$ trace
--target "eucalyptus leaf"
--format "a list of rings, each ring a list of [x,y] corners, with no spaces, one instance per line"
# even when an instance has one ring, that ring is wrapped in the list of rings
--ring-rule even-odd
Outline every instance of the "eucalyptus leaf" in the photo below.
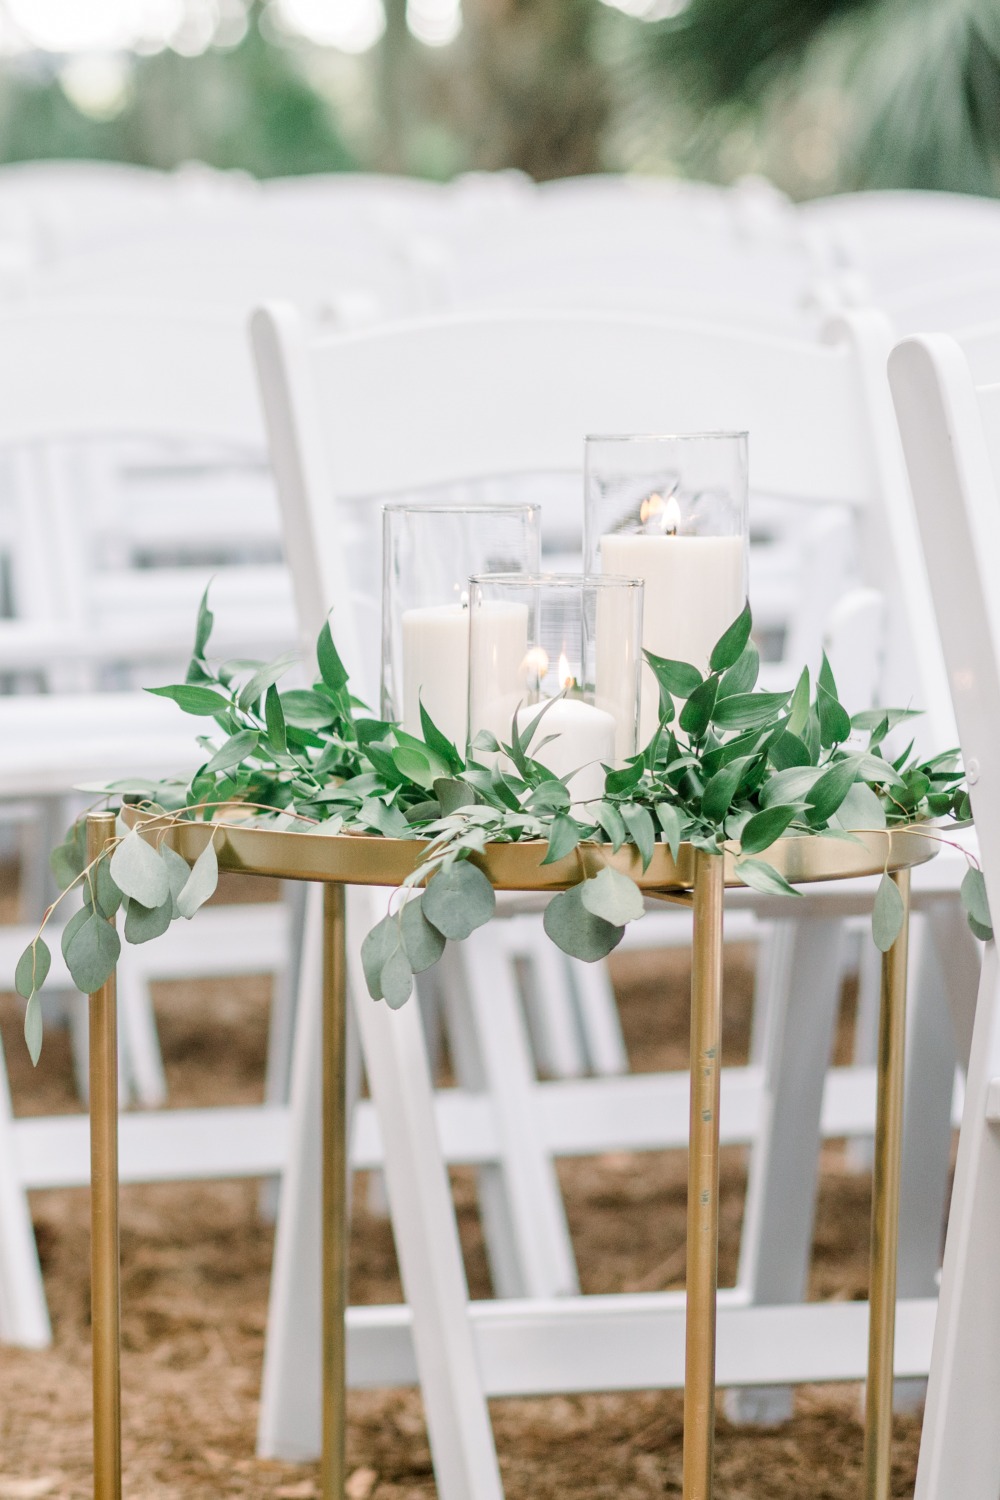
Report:
[[[549,937],[562,951],[585,962],[594,962],[606,956],[617,946],[626,928],[609,922],[589,911],[583,903],[581,885],[576,885],[553,897],[546,908],[543,920],[544,929]]]
[[[656,805],[656,815],[664,834],[673,860],[677,861],[682,835],[682,820],[677,808],[670,804],[661,802]]]
[[[641,856],[643,869],[647,869],[652,859],[656,841],[656,829],[648,809],[641,805],[629,803],[622,806],[620,810],[627,829]]]
[[[872,932],[876,947],[884,954],[892,947],[902,930],[905,914],[905,909],[903,899],[895,883],[888,874],[883,874],[877,890],[872,917]]]
[[[239,765],[256,750],[260,737],[258,732],[251,730],[242,730],[232,735],[226,742],[211,758],[203,768],[205,774],[221,773]]]
[[[423,898],[423,916],[447,938],[461,941],[493,916],[496,905],[496,897],[492,885],[484,873],[466,859],[454,861],[450,867],[435,874],[426,887]]]
[[[593,815],[596,823],[603,830],[611,844],[614,853],[624,844],[627,835],[625,825],[620,813],[614,804],[605,800],[598,803]]]
[[[218,881],[218,864],[213,835],[208,841],[191,868],[186,881],[175,898],[171,897],[171,908],[174,903],[180,916],[189,919],[215,893]]]
[[[17,993],[27,1000],[42,987],[50,969],[51,961],[51,953],[43,938],[38,936],[29,944],[20,957],[16,966],[14,982]]]
[[[86,864],[86,831],[84,821],[80,820],[75,824],[64,842],[51,851],[49,860],[52,873],[61,890],[67,890],[82,872]]]
[[[973,917],[969,916],[967,918],[970,929],[977,938],[985,942],[993,940],[994,935],[992,926],[987,927],[981,926]]]
[[[448,816],[463,808],[475,805],[479,800],[476,790],[462,779],[439,777],[433,781],[433,792],[439,801],[442,816]]]
[[[568,789],[560,780],[545,781],[532,790],[524,804],[534,812],[564,812],[571,806],[571,797]]]
[[[413,972],[405,949],[401,944],[388,958],[382,968],[380,978],[382,997],[392,1010],[399,1009],[409,999],[413,989]]]
[[[150,909],[133,899],[128,899],[125,904],[124,937],[129,944],[137,945],[155,939],[167,930],[174,915],[174,899],[170,894],[159,907]]]
[[[378,798],[369,798],[362,802],[358,815],[359,821],[380,833],[383,837],[400,839],[412,837],[412,831],[405,818],[398,808]]]
[[[173,919],[180,917],[181,913],[177,905],[177,898],[187,882],[191,868],[185,859],[166,843],[160,846],[160,857],[166,868],[170,893]]]
[[[98,991],[113,972],[120,953],[120,939],[113,925],[97,913],[83,912],[84,920],[74,927],[72,921],[64,931],[63,954],[75,986],[86,994],[92,994]]]
[[[614,926],[623,926],[642,917],[645,909],[642,893],[634,881],[625,874],[607,866],[594,877],[581,883],[579,887],[582,903],[589,912]]]
[[[413,973],[420,973],[432,967],[443,954],[447,940],[426,918],[423,912],[423,892],[414,895],[403,904],[399,917],[401,940]]]
[[[158,908],[167,898],[170,889],[166,868],[156,849],[141,836],[137,830],[132,830],[115,848],[110,859],[110,874],[123,895],[138,901],[147,908]]]
[[[37,1066],[42,1047],[43,1035],[43,1020],[40,1001],[36,991],[29,998],[26,1006],[24,1018],[24,1036],[31,1060],[33,1065]]]
[[[837,823],[845,830],[858,830],[885,829],[887,821],[885,809],[880,799],[870,786],[863,782],[855,782],[849,788],[835,815]]]
[[[361,948],[362,966],[370,996],[376,1001],[384,998],[382,987],[382,972],[387,962],[402,945],[402,934],[399,921],[392,915],[383,918],[364,938]]]
[[[982,871],[971,865],[962,881],[960,893],[963,906],[970,921],[975,923],[980,936],[987,932],[992,939],[992,922],[985,880]]]
[[[122,902],[123,894],[111,874],[110,861],[107,855],[103,855],[94,866],[91,877],[91,882],[96,906],[107,919],[115,915]]]

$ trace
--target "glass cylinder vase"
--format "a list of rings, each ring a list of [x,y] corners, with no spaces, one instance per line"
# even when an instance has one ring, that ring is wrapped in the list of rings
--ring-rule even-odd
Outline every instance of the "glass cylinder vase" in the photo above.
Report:
[[[525,575],[474,576],[470,581],[469,724],[472,752],[486,759],[496,752],[487,736],[510,747],[515,725],[519,739],[530,733],[526,754],[569,782],[574,814],[586,819],[589,807],[604,794],[604,766],[620,766],[636,751],[643,586],[636,578],[550,574]]]
[[[405,731],[421,738],[421,701],[438,728],[464,753],[467,736],[469,626],[468,592],[470,576],[495,570],[515,574],[538,570],[540,550],[539,510],[535,505],[447,506],[392,504],[383,507],[383,563],[381,717],[399,722]]]
[[[704,673],[714,644],[744,608],[747,594],[748,532],[748,484],[747,435],[744,431],[643,436],[590,436],[585,442],[585,566],[590,572],[626,574],[645,581],[643,648],[659,656],[689,662]],[[649,667],[642,671],[639,743],[645,747],[656,730],[659,714],[659,688]]]

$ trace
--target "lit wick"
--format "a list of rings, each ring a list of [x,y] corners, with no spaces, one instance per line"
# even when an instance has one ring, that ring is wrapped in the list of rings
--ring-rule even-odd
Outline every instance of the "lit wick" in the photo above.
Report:
[[[681,512],[676,498],[672,495],[665,501],[659,493],[654,493],[642,501],[640,508],[640,523],[645,527],[649,521],[656,521],[655,526],[651,529],[665,535],[676,536],[679,530],[681,521]]]

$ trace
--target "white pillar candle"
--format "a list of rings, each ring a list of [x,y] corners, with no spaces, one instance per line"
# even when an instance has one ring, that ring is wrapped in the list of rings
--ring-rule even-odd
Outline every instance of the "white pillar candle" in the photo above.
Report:
[[[643,648],[662,657],[688,662],[705,672],[714,644],[745,606],[744,542],[740,536],[700,536],[615,533],[601,537],[602,571],[644,580]],[[650,668],[642,666],[639,744],[644,748],[655,731],[659,715],[659,688]]]
[[[614,765],[616,737],[616,721],[613,715],[578,699],[566,698],[551,702],[536,729],[526,753],[562,779],[574,771],[568,787],[574,799],[570,812],[584,821],[592,821],[592,802],[603,795],[605,774],[601,764]],[[538,703],[517,711],[518,734],[524,734],[545,706]]]
[[[464,603],[411,609],[402,613],[403,704],[402,727],[408,733],[421,738],[420,701],[436,725],[464,754],[467,736],[469,661],[469,609]],[[520,670],[527,648],[527,605],[485,602],[477,619],[476,670],[490,673],[498,692],[516,700]],[[507,710],[507,729],[513,711],[512,707]]]

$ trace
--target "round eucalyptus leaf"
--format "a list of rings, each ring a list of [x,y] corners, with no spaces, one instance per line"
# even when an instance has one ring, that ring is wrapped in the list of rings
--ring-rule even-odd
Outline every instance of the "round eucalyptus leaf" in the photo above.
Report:
[[[24,1036],[33,1065],[37,1065],[41,1052],[43,1036],[43,1021],[40,1001],[37,992],[28,999],[24,1019]]]
[[[441,956],[446,946],[446,939],[425,917],[422,909],[423,895],[419,894],[403,904],[399,919],[402,944],[413,973],[420,973],[433,966]]]
[[[172,916],[176,918],[182,916],[177,904],[177,898],[187,882],[191,869],[186,860],[165,842],[160,849],[160,856],[166,868],[172,903]]]
[[[485,874],[467,860],[457,860],[449,868],[439,871],[430,881],[423,895],[422,906],[424,916],[444,937],[461,941],[493,916],[496,904],[495,891]]]
[[[142,838],[137,831],[131,831],[115,849],[110,860],[110,874],[122,894],[149,908],[159,907],[168,896],[170,888],[167,871],[156,849]]]
[[[899,935],[903,925],[905,910],[902,897],[895,883],[888,875],[883,874],[876,895],[872,918],[872,927],[873,937],[877,948],[884,953],[892,947]]]
[[[42,937],[37,937],[24,951],[18,961],[15,972],[15,988],[18,994],[27,1000],[41,988],[49,971],[51,960],[51,953]]]
[[[150,909],[132,899],[127,900],[125,911],[124,935],[127,942],[134,945],[144,943],[160,936],[167,930],[173,917],[173,899],[169,892],[166,900],[158,907]]]
[[[593,878],[585,881],[578,887],[584,907],[592,914],[615,926],[622,926],[643,916],[645,908],[642,894],[635,882],[626,875],[610,867],[605,867]]]
[[[553,897],[546,908],[543,921],[544,929],[552,941],[563,951],[586,962],[593,962],[604,957],[616,947],[624,934],[624,926],[613,924],[590,911],[583,903],[581,886],[577,885]]]
[[[407,955],[402,946],[398,946],[385,963],[381,971],[380,984],[385,1002],[393,1009],[399,1009],[411,995],[413,987],[413,973]]]
[[[218,881],[218,863],[213,841],[211,837],[188,873],[187,879],[175,898],[177,910],[182,917],[189,918],[214,894]],[[169,875],[166,894],[170,895]],[[171,895],[171,906],[175,901]]]
[[[361,948],[361,958],[367,986],[372,1000],[384,999],[381,980],[382,970],[392,955],[401,945],[401,936],[398,922],[395,917],[386,916],[364,938]]]
[[[74,927],[71,935],[67,936],[73,923],[68,924],[64,935],[63,952],[74,984],[85,994],[92,994],[99,990],[113,972],[120,952],[120,938],[111,923],[97,913],[83,911],[84,920]]]

